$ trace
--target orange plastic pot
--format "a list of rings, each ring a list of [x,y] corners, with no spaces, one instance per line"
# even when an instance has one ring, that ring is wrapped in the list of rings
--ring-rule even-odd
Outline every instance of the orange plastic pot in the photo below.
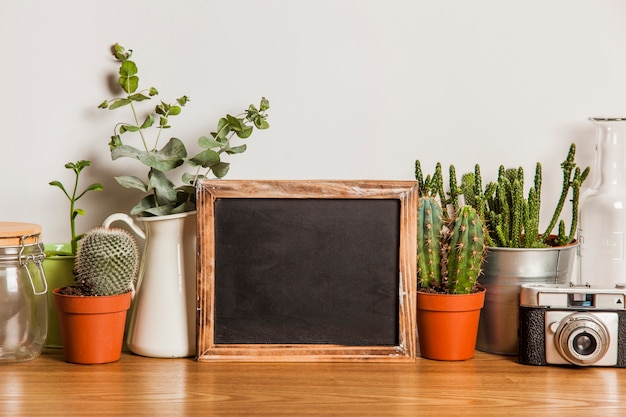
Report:
[[[95,364],[115,362],[120,359],[122,348],[127,311],[131,305],[132,292],[111,296],[97,296],[90,297],[59,294],[60,288],[54,290],[54,300],[58,313],[64,352],[64,359],[68,362],[83,364]]]
[[[417,292],[417,300],[418,312],[417,316],[420,351],[421,357],[438,360],[464,360],[474,358],[480,312],[484,304],[486,290],[482,287],[479,292],[468,294],[438,294],[422,292]]]

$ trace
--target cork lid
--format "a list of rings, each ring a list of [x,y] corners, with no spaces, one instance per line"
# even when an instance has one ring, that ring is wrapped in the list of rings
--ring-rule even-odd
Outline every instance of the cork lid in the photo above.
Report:
[[[17,246],[21,246],[21,240],[23,236],[29,236],[24,241],[25,244],[34,244],[38,242],[36,235],[41,235],[41,226],[33,223],[11,222],[0,222],[0,247]]]

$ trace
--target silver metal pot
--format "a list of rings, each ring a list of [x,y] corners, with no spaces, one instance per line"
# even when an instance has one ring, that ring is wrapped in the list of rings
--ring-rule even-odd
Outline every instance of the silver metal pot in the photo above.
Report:
[[[522,284],[568,284],[571,279],[577,247],[577,243],[566,246],[543,248],[507,248],[489,247],[483,267],[485,273],[479,277],[479,283],[487,289],[484,307],[481,313],[477,339],[477,349],[486,352],[507,355],[516,355],[518,351],[518,336],[519,302],[520,288]]]

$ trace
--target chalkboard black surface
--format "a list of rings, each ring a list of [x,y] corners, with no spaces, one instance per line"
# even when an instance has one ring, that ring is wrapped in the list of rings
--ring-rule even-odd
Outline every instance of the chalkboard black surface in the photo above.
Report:
[[[198,230],[200,259],[198,285],[198,360],[415,360],[415,308],[414,304],[416,195],[414,182],[340,181],[240,181],[213,180],[202,182],[198,194]]]

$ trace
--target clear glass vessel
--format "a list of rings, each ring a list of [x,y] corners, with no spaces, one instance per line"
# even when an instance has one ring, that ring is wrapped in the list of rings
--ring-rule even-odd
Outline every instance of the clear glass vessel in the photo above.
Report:
[[[579,283],[606,288],[613,288],[618,284],[626,283],[626,118],[589,118],[596,128],[596,162],[594,171],[595,181],[592,187],[583,195],[580,208],[579,249],[580,270]]]
[[[43,245],[40,241],[41,229],[38,225],[27,223],[0,222],[0,363],[9,363],[27,361],[39,356],[45,344],[47,333],[48,320],[47,297],[47,285],[42,266],[44,255]]]

